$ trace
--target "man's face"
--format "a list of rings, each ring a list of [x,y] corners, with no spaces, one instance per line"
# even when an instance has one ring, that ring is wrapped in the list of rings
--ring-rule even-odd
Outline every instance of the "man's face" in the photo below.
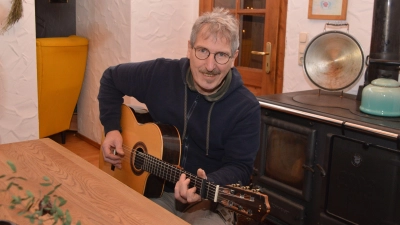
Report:
[[[218,89],[229,71],[234,65],[234,61],[238,54],[238,51],[235,52],[233,56],[232,56],[230,43],[224,38],[220,36],[216,37],[212,35],[204,34],[204,27],[198,35],[194,46],[191,46],[190,42],[188,42],[188,49],[187,56],[190,60],[190,67],[193,77],[195,87],[198,92],[204,95],[209,95],[215,93]],[[222,65],[217,63],[214,58],[214,53],[219,52],[225,53],[231,57],[227,63]],[[206,49],[211,53],[209,57],[203,60],[198,59],[195,55],[195,48],[202,48]]]

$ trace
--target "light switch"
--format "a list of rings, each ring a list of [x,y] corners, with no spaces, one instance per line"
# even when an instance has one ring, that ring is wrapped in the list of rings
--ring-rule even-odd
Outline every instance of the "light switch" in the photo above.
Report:
[[[302,43],[306,43],[307,41],[307,33],[305,32],[301,32],[299,36],[299,42]]]
[[[307,44],[307,38],[308,34],[305,32],[300,32],[299,37],[299,41],[298,58],[298,65],[302,66],[303,64],[303,60],[304,54]]]

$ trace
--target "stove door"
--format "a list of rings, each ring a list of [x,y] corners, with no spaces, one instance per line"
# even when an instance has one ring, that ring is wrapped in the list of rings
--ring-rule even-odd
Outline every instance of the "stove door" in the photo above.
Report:
[[[313,166],[315,146],[316,130],[310,128],[305,126],[275,118],[271,116],[263,116],[262,119],[261,145],[255,163],[255,173],[253,177],[253,183],[269,196],[269,201],[271,205],[271,210],[270,215],[289,224],[305,224],[306,213],[307,209],[307,203],[311,200],[313,175]]]
[[[308,127],[275,118],[268,116],[262,116],[262,139],[259,153],[256,160],[256,164],[258,168],[259,176],[257,176],[255,182],[263,186],[269,186],[284,192],[299,199],[309,201],[311,196],[311,188],[313,172],[312,171],[315,147],[315,139],[316,131]]]
[[[352,224],[399,224],[400,218],[400,151],[386,148],[370,143],[348,138],[343,136],[330,135],[330,158],[328,187],[327,196],[326,213],[334,217]]]

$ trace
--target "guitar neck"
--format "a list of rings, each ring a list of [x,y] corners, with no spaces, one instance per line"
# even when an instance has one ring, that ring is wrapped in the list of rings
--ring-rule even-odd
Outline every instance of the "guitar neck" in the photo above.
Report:
[[[208,199],[216,202],[218,197],[219,185],[216,185],[206,180],[181,169],[176,167],[176,166],[163,161],[151,155],[141,152],[137,151],[136,153],[135,166],[144,170],[154,175],[170,182],[174,183],[178,182],[181,175],[183,172],[190,181],[189,187],[196,187],[196,193],[200,195],[202,199]]]

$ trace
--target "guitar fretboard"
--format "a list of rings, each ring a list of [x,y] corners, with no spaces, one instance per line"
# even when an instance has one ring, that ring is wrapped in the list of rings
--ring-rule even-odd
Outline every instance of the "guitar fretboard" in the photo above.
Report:
[[[216,202],[218,195],[218,190],[219,186],[212,183],[206,180],[181,169],[177,168],[176,166],[163,161],[151,155],[138,151],[134,153],[136,155],[134,164],[136,168],[142,169],[152,174],[170,182],[175,183],[178,181],[183,172],[186,176],[186,177],[190,179],[189,187],[196,187],[196,193],[200,195],[204,199],[208,199]]]

